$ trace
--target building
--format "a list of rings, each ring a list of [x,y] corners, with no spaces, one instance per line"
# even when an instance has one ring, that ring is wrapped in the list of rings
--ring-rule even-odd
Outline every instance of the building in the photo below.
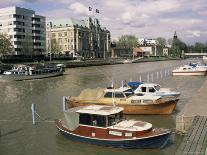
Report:
[[[40,54],[44,52],[46,47],[45,44],[46,37],[45,39],[46,32],[45,23],[45,17],[38,15],[35,14],[35,11],[23,8],[17,7],[7,7],[9,8],[4,8],[0,9],[0,33],[2,33],[7,34],[7,35],[10,39],[14,47],[15,53],[17,55],[23,55]]]
[[[157,43],[158,42],[154,39],[149,39],[139,38],[138,40],[138,44],[141,45],[145,45],[143,46],[150,45],[156,45]]]
[[[79,56],[81,56],[85,58],[106,58],[110,53],[109,54],[110,48],[110,33],[106,28],[101,26],[99,23],[98,19],[89,17],[83,20],[69,19],[67,21],[61,22],[58,23],[57,21],[52,23],[51,22],[47,24],[47,50],[49,54],[50,50],[53,53],[58,53],[69,54],[74,57]]]

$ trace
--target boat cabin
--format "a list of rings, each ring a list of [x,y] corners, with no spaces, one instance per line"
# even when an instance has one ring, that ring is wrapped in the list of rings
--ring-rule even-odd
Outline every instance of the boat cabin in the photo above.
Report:
[[[99,127],[106,127],[111,126],[123,119],[123,108],[121,107],[109,106],[91,105],[93,106],[79,107],[73,108],[68,110],[64,113],[65,115],[66,123],[69,125],[67,125],[70,130],[74,130],[76,128],[80,125],[94,126]]]
[[[147,132],[152,129],[152,124],[147,122],[131,120],[124,120],[123,117],[123,107],[111,106],[96,105],[92,105],[90,106],[78,107],[67,110],[64,114],[65,114],[65,124],[67,129],[80,133],[80,129],[83,130],[87,130],[85,134],[88,132],[91,132],[95,134],[95,130],[91,130],[91,128],[93,128],[100,132],[100,129],[105,129],[103,133],[101,134],[116,136],[124,136],[129,137],[133,135],[132,133],[135,132],[145,131]]]
[[[104,92],[104,98],[113,98],[111,97],[118,98],[128,98],[130,96],[134,95],[134,94],[133,90],[127,87],[121,87],[119,88],[114,89],[112,88],[107,88]]]
[[[134,92],[136,93],[134,94],[139,93],[145,93],[143,94],[147,93],[149,94],[150,93],[154,93],[158,91],[159,91],[161,86],[157,84],[151,83],[144,83],[140,85],[139,86]]]

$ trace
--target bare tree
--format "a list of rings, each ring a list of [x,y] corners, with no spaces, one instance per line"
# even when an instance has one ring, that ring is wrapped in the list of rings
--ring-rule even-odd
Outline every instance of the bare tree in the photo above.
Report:
[[[10,55],[14,54],[14,48],[9,38],[6,34],[0,34],[0,57],[8,55]]]

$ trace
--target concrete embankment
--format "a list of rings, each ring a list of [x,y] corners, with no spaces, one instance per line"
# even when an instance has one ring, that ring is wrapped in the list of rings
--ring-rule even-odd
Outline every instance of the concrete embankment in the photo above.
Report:
[[[177,115],[176,120],[176,130],[179,132],[185,132],[190,128],[192,123],[195,116],[207,116],[207,79],[203,84],[201,88],[197,91],[188,103],[186,103],[186,104],[179,114]]]
[[[123,60],[112,60],[114,59],[106,61],[102,60],[95,60],[79,61],[74,61],[60,62],[57,61],[52,63],[59,64],[57,63],[62,63],[66,65],[66,68],[82,67],[93,66],[108,65],[123,64]],[[164,61],[175,60],[179,60],[179,58],[167,58],[163,57],[161,58],[154,59],[148,58],[146,58],[134,61],[133,63],[152,62],[155,61]]]

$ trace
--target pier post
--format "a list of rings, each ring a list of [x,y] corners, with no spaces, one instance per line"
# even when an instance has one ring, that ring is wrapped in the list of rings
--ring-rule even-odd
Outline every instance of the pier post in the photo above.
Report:
[[[157,71],[157,81],[159,78],[159,73]]]
[[[152,83],[154,78],[153,77],[153,72],[151,75],[151,79]]]
[[[35,121],[35,104],[33,102],[31,107],[32,113],[32,122],[34,126],[36,122]]]
[[[67,109],[66,107],[67,105],[66,100],[66,96],[63,96],[63,111],[64,113]]]
[[[167,75],[167,73],[165,69],[165,78]]]
[[[147,78],[147,82],[149,82],[149,74],[148,72]]]
[[[162,71],[160,71],[160,77],[162,80]]]
[[[142,78],[140,74],[139,81],[142,82]]]
[[[122,87],[124,87],[124,81],[123,79],[121,83]]]

